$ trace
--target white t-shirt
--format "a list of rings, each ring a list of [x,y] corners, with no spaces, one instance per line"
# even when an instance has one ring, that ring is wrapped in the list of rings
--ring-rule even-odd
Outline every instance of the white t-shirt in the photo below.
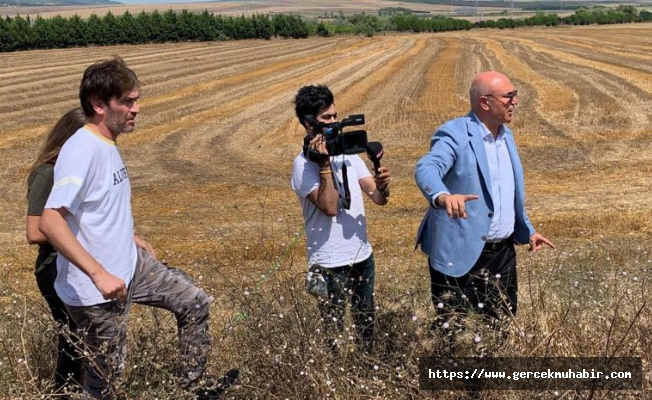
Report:
[[[133,236],[133,219],[131,205],[131,190],[127,171],[119,151],[114,142],[90,130],[86,125],[77,131],[63,146],[54,169],[54,185],[45,207],[50,209],[65,208],[69,213],[66,220],[73,234],[84,248],[110,273],[122,279],[128,285],[133,275],[137,259],[137,251]],[[107,302],[88,276],[60,254],[57,260],[58,273],[54,286],[57,293],[64,303],[74,306],[88,306]]]
[[[307,254],[310,265],[318,264],[326,268],[331,268],[349,265],[366,260],[372,254],[372,249],[367,239],[366,221],[362,191],[359,183],[360,179],[371,176],[370,172],[360,157],[356,155],[344,155],[333,157],[331,161],[331,169],[335,172],[336,186],[340,195],[337,216],[330,217],[321,212],[307,197],[311,192],[319,187],[320,177],[318,164],[309,161],[301,153],[294,159],[291,186],[299,198],[302,205],[305,224]],[[345,194],[343,184],[342,166],[345,161],[347,166],[347,172],[351,201],[349,210],[342,208],[342,200]]]

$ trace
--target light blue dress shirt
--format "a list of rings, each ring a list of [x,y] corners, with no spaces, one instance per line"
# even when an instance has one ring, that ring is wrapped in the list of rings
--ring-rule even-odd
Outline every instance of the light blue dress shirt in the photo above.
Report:
[[[493,201],[494,209],[490,229],[486,237],[486,242],[494,242],[506,239],[512,235],[514,231],[515,221],[515,211],[514,207],[515,193],[515,185],[513,168],[508,150],[504,138],[504,128],[501,124],[498,137],[494,139],[493,135],[485,125],[481,122],[481,126],[483,130],[483,141],[489,167],[489,172],[491,184],[491,196]],[[443,194],[451,194],[448,192],[442,191],[434,194],[431,198],[431,203],[435,208],[439,208],[436,202],[437,197]],[[479,122],[479,118],[472,113],[474,118]]]
[[[504,138],[504,127],[501,125],[498,136],[495,139],[493,135],[482,123],[484,130],[483,140],[490,172],[489,172],[491,184],[491,196],[494,207],[493,215],[489,231],[486,236],[488,242],[493,242],[505,239],[512,235],[514,231],[515,221],[515,211],[514,207],[515,187],[514,174],[510,157]]]

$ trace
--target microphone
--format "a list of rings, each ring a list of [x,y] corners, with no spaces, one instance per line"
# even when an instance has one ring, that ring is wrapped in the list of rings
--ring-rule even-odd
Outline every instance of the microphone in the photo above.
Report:
[[[379,173],[380,161],[384,153],[382,144],[379,142],[367,142],[366,150],[368,157],[372,162],[374,166],[375,173],[377,174]]]

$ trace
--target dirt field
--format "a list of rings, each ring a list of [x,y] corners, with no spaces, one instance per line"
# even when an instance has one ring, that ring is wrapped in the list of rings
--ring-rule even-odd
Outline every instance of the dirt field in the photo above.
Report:
[[[415,231],[427,205],[413,182],[414,163],[427,151],[431,134],[442,121],[468,112],[468,86],[477,72],[492,69],[508,74],[519,91],[520,100],[513,127],[526,173],[527,201],[531,219],[542,233],[561,245],[565,243],[635,239],[645,247],[652,236],[652,207],[649,176],[652,170],[652,24],[630,25],[473,31],[432,35],[391,35],[368,38],[351,37],[214,43],[193,43],[38,51],[0,54],[0,170],[3,192],[0,198],[0,272],[3,282],[0,300],[18,292],[38,300],[32,273],[36,249],[28,247],[24,240],[25,191],[24,174],[36,152],[43,134],[63,112],[77,105],[77,88],[84,67],[97,60],[119,53],[137,73],[143,83],[141,109],[136,131],[118,140],[130,172],[137,232],[154,244],[162,258],[189,271],[218,297],[225,284],[246,287],[272,267],[270,259],[283,253],[281,268],[291,268],[298,273],[305,267],[303,238],[293,247],[302,229],[301,207],[289,186],[292,159],[300,151],[303,133],[293,114],[292,99],[298,88],[307,84],[327,84],[335,91],[338,114],[365,113],[370,140],[381,140],[386,150],[384,161],[394,175],[391,203],[382,209],[368,204],[369,231],[379,269],[401,271],[412,267],[426,278],[423,255],[412,250]],[[232,305],[217,305],[228,313]]]
[[[10,276],[28,277],[34,250],[24,244],[24,172],[35,154],[41,136],[62,112],[76,105],[77,85],[85,65],[116,53],[124,57],[143,81],[142,111],[136,132],[119,140],[131,172],[138,230],[165,251],[184,251],[184,262],[226,252],[245,251],[248,239],[255,240],[262,220],[281,226],[287,235],[301,230],[300,210],[288,183],[291,160],[300,149],[302,132],[292,113],[292,96],[301,85],[324,82],[335,91],[340,114],[366,113],[369,138],[382,141],[387,150],[386,161],[395,176],[391,207],[369,210],[371,235],[376,245],[412,258],[411,242],[425,205],[412,180],[415,161],[427,151],[429,137],[439,123],[468,111],[467,86],[476,72],[487,69],[501,70],[511,76],[521,96],[514,128],[527,175],[528,203],[531,216],[546,234],[555,237],[650,234],[651,223],[647,184],[652,162],[652,123],[649,105],[652,97],[651,25],[466,32],[431,35],[391,35],[372,38],[345,38],[153,45],[24,52],[0,55],[0,110],[0,150],[4,191],[1,201],[0,234],[0,267]]]
[[[198,11],[207,10],[216,14],[233,15],[251,14],[256,13],[264,14],[281,13],[295,13],[307,16],[320,17],[326,12],[338,15],[340,11],[346,15],[363,12],[371,14],[377,14],[380,8],[393,7],[402,7],[417,11],[425,11],[434,15],[455,13],[457,7],[445,5],[411,3],[377,0],[352,1],[342,0],[328,1],[328,2],[312,0],[282,0],[280,1],[249,1],[247,6],[243,1],[158,4],[125,5],[107,6],[55,6],[33,7],[0,7],[0,15],[40,15],[45,18],[59,15],[67,17],[77,14],[84,18],[94,13],[101,16],[110,10],[113,14],[122,14],[126,11],[136,14],[142,11],[151,12],[155,10],[164,11],[168,9]],[[488,13],[500,12],[499,8],[478,7],[479,12]],[[475,8],[471,2],[469,7],[461,7],[470,10]],[[509,10],[509,6],[504,9]]]

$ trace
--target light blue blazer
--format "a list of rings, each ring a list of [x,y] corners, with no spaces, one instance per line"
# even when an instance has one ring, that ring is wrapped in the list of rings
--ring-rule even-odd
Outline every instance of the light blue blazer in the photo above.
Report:
[[[430,266],[440,272],[453,277],[459,277],[467,273],[480,257],[492,219],[494,206],[491,196],[489,169],[483,141],[483,127],[473,112],[465,116],[451,120],[438,128],[432,138],[430,152],[420,159],[416,166],[415,176],[417,184],[430,205],[419,227],[416,244],[430,257]],[[513,168],[515,183],[515,216],[514,239],[517,244],[529,243],[529,237],[536,232],[527,216],[524,204],[525,200],[524,179],[522,167],[511,131],[505,125],[505,140]],[[467,201],[466,206],[467,219],[453,219],[448,216],[446,211],[432,206],[431,199],[433,195],[443,191],[453,194],[474,194],[479,196],[478,200]]]

